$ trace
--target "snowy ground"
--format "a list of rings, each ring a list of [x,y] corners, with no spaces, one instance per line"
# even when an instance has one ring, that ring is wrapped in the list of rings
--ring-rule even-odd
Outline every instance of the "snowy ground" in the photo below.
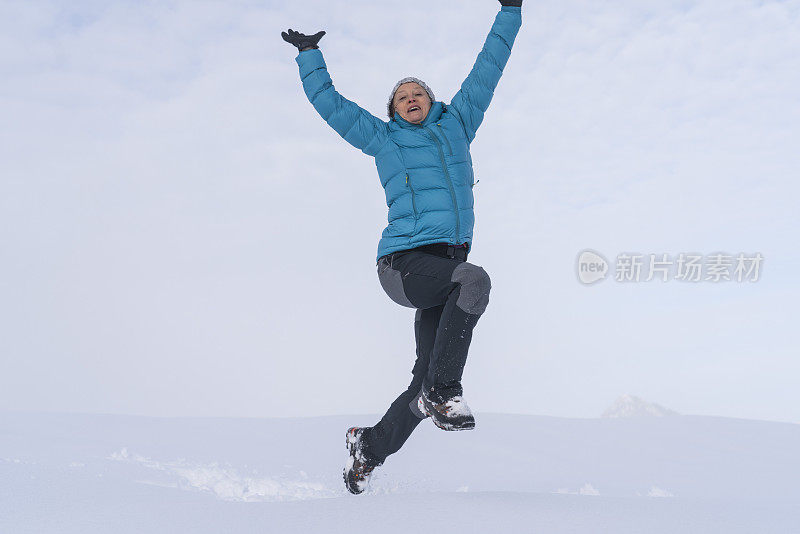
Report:
[[[500,527],[512,532],[575,533],[800,533],[800,425],[731,419],[687,416],[622,419],[567,419],[533,416],[478,414],[476,431],[446,434],[425,421],[402,451],[376,472],[369,494],[355,497],[345,493],[340,472],[345,459],[344,432],[349,425],[374,423],[374,416],[279,419],[152,418],[119,416],[0,413],[0,533],[188,532],[359,532],[406,532],[414,528],[434,529],[438,532],[489,532]]]

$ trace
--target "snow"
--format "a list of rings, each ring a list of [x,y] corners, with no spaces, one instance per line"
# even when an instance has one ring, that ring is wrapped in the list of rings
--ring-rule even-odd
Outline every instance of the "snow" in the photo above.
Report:
[[[468,416],[472,414],[472,413],[468,405],[462,396],[456,396],[451,399],[445,404],[448,415],[452,417],[464,416]]]
[[[352,497],[343,486],[341,471],[346,459],[345,432],[350,426],[369,424],[376,416],[275,419],[153,418],[127,416],[0,413],[0,532],[20,533],[165,532],[350,532],[368,524],[371,532],[407,532],[409,528],[436,529],[440,532],[485,532],[502,526],[512,532],[593,533],[598,532],[699,533],[792,532],[800,521],[800,463],[795,456],[800,447],[800,425],[694,416],[620,419],[578,419],[477,413],[477,428],[471,432],[444,433],[425,420],[401,451],[376,470],[367,494]],[[454,514],[428,513],[431,508],[458,511]]]
[[[149,470],[154,475],[177,481],[170,483],[151,481],[139,481],[139,482],[178,488],[194,489],[212,494],[221,500],[250,502],[259,501],[269,501],[298,500],[336,496],[336,492],[326,488],[323,484],[304,480],[307,476],[302,470],[298,475],[299,480],[278,480],[267,477],[248,476],[228,465],[220,465],[216,463],[202,464],[193,463],[182,460],[167,462],[160,462],[138,455],[129,454],[125,447],[121,451],[110,454],[109,459],[141,466]]]
[[[586,482],[581,488],[576,491],[571,491],[567,488],[560,488],[553,493],[560,494],[586,495],[600,495],[599,491],[590,484]]]
[[[651,497],[674,497],[674,495],[668,491],[658,487],[654,486],[650,490],[647,495]]]
[[[636,396],[626,394],[617,399],[614,404],[603,413],[601,417],[608,418],[652,417],[660,417],[678,415],[678,413],[657,404],[648,402]]]

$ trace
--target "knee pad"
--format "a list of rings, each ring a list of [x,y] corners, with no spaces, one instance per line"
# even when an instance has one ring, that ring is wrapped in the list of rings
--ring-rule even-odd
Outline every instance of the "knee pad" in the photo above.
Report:
[[[491,286],[491,282],[489,276],[483,268],[475,265],[464,262],[456,267],[452,275],[451,280],[461,285],[460,292],[456,305],[465,312],[470,314],[477,315],[483,314],[488,304]]]

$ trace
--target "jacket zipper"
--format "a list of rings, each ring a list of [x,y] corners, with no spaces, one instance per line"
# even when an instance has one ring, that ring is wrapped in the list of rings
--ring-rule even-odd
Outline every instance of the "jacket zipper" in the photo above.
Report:
[[[474,187],[480,180],[475,181],[474,171],[474,167],[473,169],[471,165],[470,167],[471,181],[472,183],[470,184],[471,188],[475,188]]]
[[[455,244],[459,244],[460,240],[460,220],[457,203],[454,187],[448,170],[443,149],[441,143],[433,131],[429,127],[425,126],[424,127],[429,133],[433,139],[437,147],[440,157],[442,167],[449,187],[455,215],[456,219],[456,240]]]
[[[409,176],[407,173],[405,177],[406,179],[406,184],[409,189],[410,189],[412,198],[412,206],[415,217],[418,217],[417,209],[415,199],[415,192],[410,182]]]
[[[441,123],[437,123],[438,128],[439,126],[440,132],[446,143],[448,148],[448,154],[452,156],[453,152],[452,147],[447,137],[444,133]]]

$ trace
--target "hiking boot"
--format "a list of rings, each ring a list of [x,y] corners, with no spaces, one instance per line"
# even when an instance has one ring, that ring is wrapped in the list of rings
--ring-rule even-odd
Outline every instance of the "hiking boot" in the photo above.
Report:
[[[369,482],[369,478],[375,467],[378,467],[382,463],[373,461],[365,455],[363,449],[362,436],[365,428],[359,427],[353,427],[347,430],[346,439],[346,445],[349,451],[349,455],[346,466],[343,473],[345,485],[352,494],[359,494],[365,491]]]
[[[423,390],[418,401],[418,406],[421,412],[431,417],[435,425],[440,428],[447,431],[470,430],[475,427],[475,421],[471,411],[461,395],[454,396],[448,399],[443,398],[432,391],[427,391]]]

